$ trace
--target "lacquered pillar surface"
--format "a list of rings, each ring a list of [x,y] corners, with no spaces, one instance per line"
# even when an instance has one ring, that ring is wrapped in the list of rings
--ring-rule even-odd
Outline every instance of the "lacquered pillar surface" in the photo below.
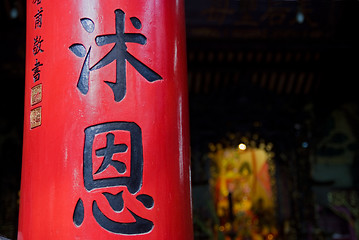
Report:
[[[104,1],[86,0],[27,0],[27,34],[23,157],[18,239],[22,240],[61,239],[193,239],[191,210],[188,109],[186,70],[184,8],[184,1],[154,0],[110,0]]]

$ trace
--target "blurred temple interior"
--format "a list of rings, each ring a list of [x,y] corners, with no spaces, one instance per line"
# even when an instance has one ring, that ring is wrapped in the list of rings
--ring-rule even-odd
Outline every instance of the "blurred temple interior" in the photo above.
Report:
[[[195,239],[237,239],[270,240],[275,239],[352,240],[359,239],[359,103],[357,82],[359,78],[358,59],[359,0],[186,0],[188,83],[190,106],[191,150],[193,204],[193,223]],[[25,0],[1,0],[0,8],[2,53],[0,57],[1,84],[0,147],[0,236],[16,240],[21,165],[25,55]]]

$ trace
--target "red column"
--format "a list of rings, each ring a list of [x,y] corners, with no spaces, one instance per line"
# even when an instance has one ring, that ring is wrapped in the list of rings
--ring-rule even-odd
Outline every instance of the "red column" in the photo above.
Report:
[[[18,239],[50,240],[59,239],[175,239],[184,240],[193,238],[191,209],[188,108],[186,73],[184,1],[154,0],[88,0],[84,1],[66,0],[59,1],[37,0],[27,0],[27,43],[23,158]]]

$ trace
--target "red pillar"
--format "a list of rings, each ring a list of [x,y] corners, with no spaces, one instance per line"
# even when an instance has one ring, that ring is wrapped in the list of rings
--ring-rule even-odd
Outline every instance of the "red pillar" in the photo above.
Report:
[[[46,0],[27,0],[27,43],[23,158],[18,240],[62,239],[193,239],[191,210],[188,107],[186,73],[184,1],[154,0],[88,0],[84,1],[74,0],[50,1]]]

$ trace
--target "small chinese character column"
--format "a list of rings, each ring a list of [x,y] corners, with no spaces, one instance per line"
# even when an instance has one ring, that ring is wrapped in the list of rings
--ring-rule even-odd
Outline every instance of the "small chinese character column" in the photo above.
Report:
[[[110,239],[193,239],[190,188],[189,129],[186,73],[184,1],[164,0],[144,0],[72,1],[27,0],[27,44],[22,177],[18,236],[19,240]]]

